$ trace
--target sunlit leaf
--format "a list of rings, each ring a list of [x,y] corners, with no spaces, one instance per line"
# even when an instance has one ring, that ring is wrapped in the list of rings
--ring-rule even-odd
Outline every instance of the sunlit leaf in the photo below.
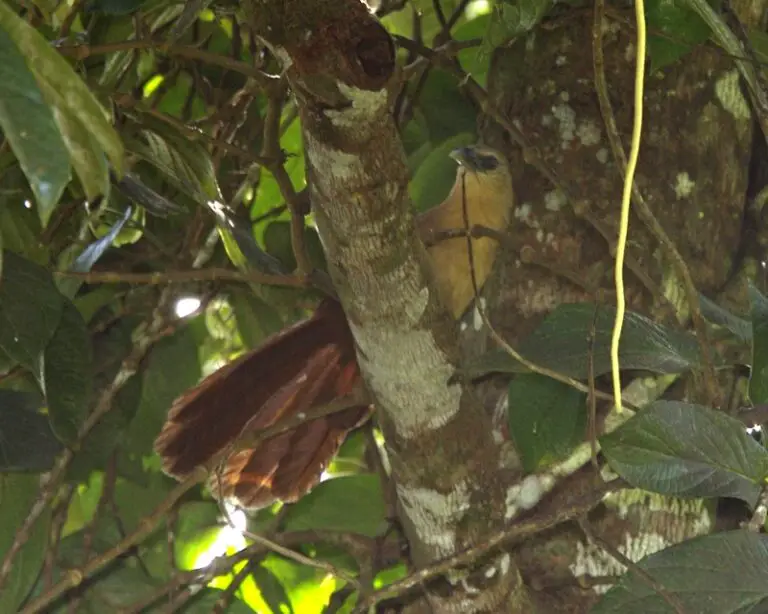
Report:
[[[0,7],[0,125],[29,182],[36,199],[43,224],[47,222],[71,177],[69,155],[53,114],[24,58],[5,29],[11,25],[3,18],[9,9],[3,3]]]
[[[650,31],[648,39],[648,49],[651,61],[650,69],[654,71],[659,70],[673,63],[691,51],[692,47],[707,40],[710,34],[710,29],[698,14],[683,0],[650,0],[646,6],[646,14],[647,24]]]
[[[311,529],[320,530],[331,530],[358,533],[372,537],[379,535],[386,527],[386,511],[380,482],[378,476],[370,474],[361,474],[330,479],[323,482],[290,508],[287,512],[284,522],[285,530],[292,531]]]
[[[123,149],[121,140],[110,123],[108,114],[66,60],[33,28],[10,9],[6,3],[0,3],[0,29],[5,31],[17,47],[38,81],[43,81],[60,97],[55,101],[50,101],[62,111],[72,114],[84,125],[89,127],[91,133],[118,172],[122,174],[123,158]]]
[[[725,414],[706,407],[671,401],[657,401],[637,414],[613,432],[600,438],[602,450],[612,468],[633,486],[661,494],[690,497],[732,497],[741,499],[751,505],[755,503],[762,484],[768,475],[768,452],[746,433],[743,423]]]
[[[637,565],[643,570],[688,612],[699,614],[757,614],[765,611],[768,604],[768,587],[764,581],[768,570],[768,536],[741,530],[702,536],[670,547],[641,560]],[[643,614],[673,612],[672,608],[647,580],[630,571],[610,590],[592,610],[592,614]]]
[[[270,305],[250,291],[236,289],[229,292],[229,300],[237,322],[238,330],[244,344],[250,348],[254,348],[261,344],[268,336],[282,329],[284,324],[279,312]]]

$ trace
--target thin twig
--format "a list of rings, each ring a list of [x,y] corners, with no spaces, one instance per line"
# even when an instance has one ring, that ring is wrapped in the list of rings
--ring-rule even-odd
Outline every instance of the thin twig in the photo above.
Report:
[[[81,279],[88,283],[102,283],[115,284],[119,283],[157,285],[180,283],[221,281],[248,282],[270,285],[297,287],[305,287],[306,283],[297,277],[268,274],[253,270],[242,272],[234,270],[217,268],[145,273],[96,271],[86,272],[59,271],[54,273],[55,276]]]

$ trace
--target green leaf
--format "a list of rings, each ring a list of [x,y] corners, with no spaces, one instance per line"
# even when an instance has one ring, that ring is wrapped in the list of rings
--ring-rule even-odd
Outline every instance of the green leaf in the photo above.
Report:
[[[296,265],[292,245],[290,222],[279,220],[268,224],[263,235],[263,242],[267,253],[278,259],[283,265],[283,269],[287,271],[295,271]],[[308,258],[315,269],[324,270],[327,266],[318,233],[313,227],[305,226],[303,230],[304,244]]]
[[[288,509],[284,522],[285,531],[312,530],[326,530],[357,533],[371,537],[379,536],[386,525],[386,513],[380,481],[375,474],[360,474],[326,480]]]
[[[252,349],[258,347],[267,337],[283,328],[284,324],[279,312],[266,302],[248,290],[234,289],[229,292],[229,300],[235,316],[239,332],[244,345]]]
[[[477,110],[471,103],[457,88],[457,79],[443,70],[433,69],[428,77],[419,101],[419,108],[424,114],[429,129],[430,141],[438,143],[462,133],[476,133]]]
[[[119,174],[123,171],[123,148],[121,140],[109,120],[109,116],[85,84],[61,55],[33,28],[10,9],[6,3],[0,3],[0,29],[4,30],[15,44],[39,82],[45,82],[58,97],[55,104],[61,112],[68,113],[77,118],[83,125],[88,126],[93,137],[105,153]]]
[[[217,182],[215,170],[209,153],[201,144],[172,131],[167,126],[163,126],[163,132],[156,132],[148,130],[141,130],[142,140],[133,141],[129,146],[130,150],[141,157],[164,174],[174,186],[199,204],[221,200],[221,193]]]
[[[692,47],[707,40],[710,34],[710,29],[701,17],[682,0],[648,0],[646,7],[646,13],[647,26],[650,31],[648,38],[648,49],[651,60],[650,71],[657,71],[673,63],[691,51]]]
[[[69,155],[52,112],[42,94],[34,76],[29,70],[23,56],[19,52],[14,42],[4,29],[6,25],[2,20],[3,12],[9,10],[4,3],[0,8],[0,125],[29,182],[38,204],[41,219],[45,225],[71,177]]]
[[[128,379],[115,396],[110,410],[89,433],[83,443],[80,451],[75,457],[70,467],[68,475],[69,479],[83,479],[93,470],[104,466],[115,449],[125,438],[125,434],[137,410],[141,393],[142,379],[141,374],[136,374]]]
[[[753,337],[752,326],[751,322],[735,315],[706,297],[701,293],[699,297],[702,316],[714,325],[722,327],[732,333],[739,341],[747,343],[752,341]]]
[[[585,401],[587,396],[578,390],[547,377],[536,374],[519,374],[510,384],[508,390],[508,418],[509,430],[526,472],[533,472],[567,457],[574,447],[584,440],[587,414]]]
[[[0,594],[0,612],[15,612],[33,585],[42,566],[47,543],[51,512],[48,506],[34,525],[28,538],[17,555],[6,584]],[[38,475],[22,474],[0,475],[0,553],[6,553],[14,542],[18,528],[28,515],[33,502],[37,499],[40,489],[40,479]]]
[[[110,186],[109,170],[106,158],[99,144],[93,136],[87,126],[77,117],[67,111],[64,107],[64,102],[56,92],[50,91],[50,85],[42,81],[40,85],[47,100],[55,102],[54,113],[57,124],[66,145],[69,155],[69,159],[82,185],[88,201],[93,201],[100,195],[108,195]]]
[[[644,409],[613,432],[600,438],[602,450],[613,470],[635,487],[666,495],[693,497],[732,497],[741,499],[751,505],[755,503],[761,487],[768,474],[768,452],[747,434],[742,423],[723,413],[705,407],[670,401],[658,401]]]
[[[535,363],[576,379],[586,379],[588,374],[589,339],[594,321],[593,365],[596,377],[610,372],[610,348],[616,308],[600,305],[595,317],[596,305],[588,303],[560,305],[548,315],[538,328],[521,343],[517,349],[522,356]],[[665,374],[684,372],[699,365],[698,345],[692,334],[662,326],[639,314],[628,312],[625,316],[619,354],[621,369],[626,370],[635,369]],[[503,350],[494,350],[481,357],[465,369],[470,377],[478,377],[491,372],[522,373],[528,370]]]
[[[0,390],[0,472],[25,471],[42,472],[50,469],[56,456],[62,449],[62,445],[53,433],[48,418],[39,411],[43,401],[37,394],[7,390]]]
[[[202,375],[195,335],[191,327],[186,326],[171,336],[157,343],[150,353],[145,363],[141,397],[137,412],[131,423],[127,436],[127,448],[133,455],[144,456],[151,453],[154,439],[164,423],[168,410],[175,399],[185,391],[198,383]]]
[[[749,386],[749,397],[753,404],[762,404],[768,402],[768,300],[750,283],[748,290],[751,306],[751,312],[753,336],[752,343],[752,365]]]
[[[264,602],[270,609],[273,613],[290,614],[294,612],[290,599],[285,588],[271,570],[262,565],[257,565],[251,574],[254,581]]]
[[[176,611],[182,614],[209,614],[216,611],[216,605],[221,599],[223,594],[221,590],[209,589],[207,588],[200,591],[182,607]],[[226,614],[253,614],[254,612],[249,606],[239,599],[233,598],[226,609]],[[150,611],[154,614],[158,614],[167,611],[167,603],[156,607]]]
[[[20,202],[10,202],[6,197],[0,204],[0,235],[3,249],[12,251],[38,264],[45,266],[49,263],[49,256],[47,246],[43,245],[39,238],[42,231],[39,219],[35,213]]]
[[[486,39],[483,45],[476,47],[463,49],[458,52],[456,56],[464,72],[476,80],[480,86],[485,88],[487,84],[487,75],[493,50],[493,41],[486,38],[492,33],[491,26],[492,18],[491,14],[483,14],[458,27],[454,32],[453,37],[455,41],[465,41],[480,38]]]
[[[2,280],[0,282],[0,348],[11,358],[32,371],[36,376],[40,375],[40,361],[45,348],[58,326],[62,311],[64,299],[58,291],[49,272],[45,269],[9,251],[5,251]]]
[[[306,185],[306,179],[305,162],[302,143],[301,126],[299,119],[295,119],[287,128],[280,138],[280,146],[289,156],[285,162],[284,166],[294,188],[299,193]],[[273,176],[266,169],[262,169],[256,196],[251,208],[251,219],[257,218],[283,203],[284,199],[277,183]],[[256,228],[257,239],[261,240],[261,234],[265,228]],[[286,211],[282,219],[287,219],[289,215]]]
[[[741,530],[703,536],[672,546],[641,560],[637,565],[662,586],[666,594],[675,598],[687,612],[698,614],[756,614],[765,612],[768,601],[768,586],[765,581],[768,571],[768,536]],[[591,612],[595,614],[648,614],[674,611],[663,597],[645,580],[630,571],[621,577],[619,583],[609,590]]]
[[[76,307],[70,301],[65,301],[59,325],[45,350],[43,358],[43,383],[47,401],[51,426],[58,437],[67,444],[75,444],[78,431],[91,409],[92,375],[92,354],[89,335],[85,322]]]
[[[456,175],[456,162],[448,155],[456,148],[472,144],[476,141],[475,135],[470,133],[463,133],[446,140],[434,149],[424,160],[414,175],[409,186],[409,191],[416,211],[422,212],[440,204],[446,197],[455,183]]]

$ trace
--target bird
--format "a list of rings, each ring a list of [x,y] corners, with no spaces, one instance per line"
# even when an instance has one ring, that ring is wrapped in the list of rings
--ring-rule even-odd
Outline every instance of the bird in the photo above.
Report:
[[[355,353],[355,342],[339,301],[326,297],[311,316],[271,336],[262,345],[218,370],[174,401],[154,445],[166,474],[182,481],[202,465],[210,471],[210,486],[213,497],[233,501],[245,509],[260,509],[277,501],[294,502],[313,488],[350,431],[364,423],[374,409],[367,402],[312,420],[256,443],[252,447],[231,452],[233,444],[282,421],[350,394],[362,380]],[[479,225],[497,232],[506,231],[515,205],[511,174],[507,160],[501,153],[484,145],[460,147],[449,154],[458,164],[455,182],[444,202],[415,217],[416,229],[425,244],[440,299],[457,321],[467,310],[475,296],[475,285],[481,289],[491,273],[498,249],[498,241],[492,237],[471,235],[475,284],[471,276],[468,240],[459,231]]]

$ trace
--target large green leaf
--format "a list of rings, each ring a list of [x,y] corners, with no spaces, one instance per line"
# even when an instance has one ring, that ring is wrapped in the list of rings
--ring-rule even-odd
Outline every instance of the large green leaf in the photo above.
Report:
[[[50,508],[47,508],[33,526],[30,534],[19,552],[11,569],[9,579],[0,594],[0,612],[15,613],[35,582],[42,565],[48,539],[48,530],[51,515]],[[22,474],[0,474],[0,553],[7,553],[16,537],[18,528],[28,514],[33,503],[39,495],[40,479],[38,475]]]
[[[670,547],[641,560],[637,565],[660,585],[668,596],[674,598],[690,614],[758,614],[768,611],[768,584],[764,581],[768,574],[768,536],[740,530],[699,537]],[[621,577],[619,583],[612,588],[592,610],[592,614],[645,614],[673,612],[672,607],[647,581],[631,571]]]
[[[78,75],[74,71],[69,64],[38,32],[16,14],[4,3],[0,3],[0,28],[6,32],[18,49],[38,81],[46,83],[46,90],[56,94],[56,100],[52,101],[59,111],[72,116],[89,129],[90,133],[120,175],[123,165],[123,148],[121,140],[111,124],[107,113]]]
[[[514,441],[525,470],[530,473],[564,458],[584,439],[586,427],[586,395],[571,387],[546,377],[535,374],[520,374],[513,379],[508,388],[508,421],[510,434]]]
[[[748,290],[751,304],[752,328],[753,333],[752,344],[752,364],[749,391],[750,400],[756,404],[768,403],[768,301],[751,283]]]
[[[516,348],[522,356],[537,364],[577,379],[586,379],[588,374],[589,341],[594,321],[593,363],[595,376],[611,372],[610,348],[616,308],[609,306],[597,306],[587,303],[561,305],[548,315],[538,328]],[[639,314],[628,312],[625,316],[619,354],[621,368],[643,370],[659,373],[681,373],[696,367],[699,363],[698,344],[691,334],[662,326]],[[527,372],[526,368],[503,350],[493,350],[467,367],[468,376],[477,377],[491,372],[514,373]]]
[[[286,531],[311,530],[331,530],[358,533],[372,537],[379,535],[386,526],[386,513],[381,486],[378,476],[371,474],[361,474],[326,480],[288,509],[284,523]]]
[[[768,452],[746,432],[742,423],[721,412],[709,408],[679,402],[658,401],[644,409],[613,432],[600,438],[602,450],[613,469],[633,486],[666,495],[693,497],[735,497],[753,505],[768,474]]]
[[[36,375],[40,375],[42,353],[58,326],[61,316],[64,300],[58,291],[49,272],[45,269],[9,251],[5,251],[2,278],[0,282],[0,348],[10,357],[29,369]]]
[[[191,328],[186,326],[172,336],[161,341],[152,350],[145,363],[141,397],[136,414],[131,423],[127,436],[127,449],[133,454],[140,456],[151,454],[154,439],[161,428],[172,402],[182,393],[199,382],[201,375],[201,367],[198,357],[197,341]]]
[[[4,29],[5,25],[2,20],[3,12],[8,10],[4,3],[0,8],[0,125],[29,182],[38,204],[41,218],[45,224],[71,178],[69,155],[51,109],[46,102],[34,76],[29,70],[15,43]]]
[[[77,439],[77,432],[91,409],[92,377],[92,353],[88,331],[85,322],[76,307],[70,301],[65,301],[59,324],[44,353],[43,360],[43,383],[46,395],[50,420],[53,430],[62,441],[68,444],[74,444]]]
[[[37,394],[8,390],[0,390],[0,471],[31,471],[40,472],[50,470],[56,456],[62,449],[62,445],[53,433],[48,418],[39,411],[43,401]]]
[[[683,0],[649,0],[646,6],[646,13],[647,25],[650,31],[648,39],[648,49],[651,61],[650,70],[655,72],[673,63],[691,51],[692,47],[707,40],[711,32],[709,27],[699,15]]]

